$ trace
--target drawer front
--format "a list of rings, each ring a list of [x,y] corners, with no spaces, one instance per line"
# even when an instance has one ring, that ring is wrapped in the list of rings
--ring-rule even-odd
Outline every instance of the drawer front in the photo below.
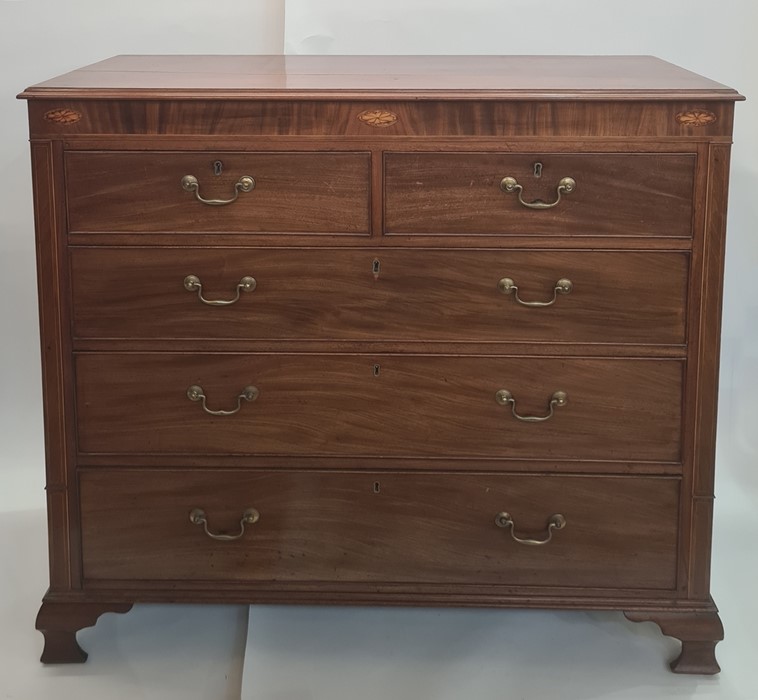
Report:
[[[647,154],[506,154],[480,153],[387,153],[385,157],[385,232],[393,234],[604,236],[637,236],[692,237],[695,155]],[[565,178],[570,178],[576,183],[571,192],[562,187],[559,202],[558,187]],[[507,193],[500,185],[507,176],[519,185]],[[529,208],[536,203],[556,205],[549,208]],[[535,176],[537,163],[541,163],[540,176]]]
[[[680,461],[682,362],[677,360],[355,355],[114,353],[110,354],[81,354],[76,357],[78,437],[82,453],[134,453],[456,457],[519,459],[580,460],[584,459]],[[514,413],[523,417],[551,417],[543,421],[521,421]],[[237,411],[231,415],[210,415],[209,411]],[[258,391],[242,396],[247,386]]]
[[[303,153],[193,153],[69,152],[66,156],[66,170],[69,229],[73,232],[218,232],[344,234],[367,235],[369,231],[369,153]],[[198,191],[186,190],[183,185],[184,176],[195,177]],[[224,206],[201,203],[196,196],[209,200],[236,200]],[[252,178],[255,187],[245,192],[250,183],[244,177]],[[221,162],[221,173],[217,176],[214,163]]]
[[[132,471],[82,472],[80,482],[84,577],[89,583],[104,579],[263,582],[394,582],[491,584],[571,587],[674,589],[675,579],[679,481],[672,478],[428,474],[414,475],[395,473]],[[212,535],[242,536],[224,542],[211,538],[204,528]],[[251,508],[253,512],[242,534],[241,517]],[[514,538],[543,541],[544,545],[525,545]],[[197,513],[193,524],[189,515],[196,508],[204,512],[205,524]]]
[[[397,250],[169,249],[126,248],[74,248],[71,252],[75,336],[82,338],[210,338],[259,339],[511,342],[684,343],[688,257],[685,253],[626,252]],[[555,291],[560,280],[569,279],[570,293]],[[247,277],[255,279],[255,288],[238,288]],[[185,282],[190,274],[202,287]],[[227,305],[210,305],[204,302],[232,301]],[[515,290],[500,280],[512,280]]]

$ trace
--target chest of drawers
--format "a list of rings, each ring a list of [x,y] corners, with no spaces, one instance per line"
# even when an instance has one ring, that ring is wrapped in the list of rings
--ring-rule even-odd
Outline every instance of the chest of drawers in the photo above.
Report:
[[[106,611],[127,611],[134,602],[211,602],[501,606],[620,610],[634,621],[650,620],[684,643],[674,671],[714,674],[721,624],[708,589],[722,269],[734,90],[652,58],[482,57],[129,57],[114,58],[28,89],[37,240],[46,442],[51,584],[36,622],[46,639],[43,662],[84,661],[75,633]]]

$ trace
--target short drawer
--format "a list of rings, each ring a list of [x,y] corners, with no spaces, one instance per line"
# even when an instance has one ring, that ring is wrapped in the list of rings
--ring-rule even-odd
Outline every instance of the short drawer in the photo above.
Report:
[[[673,478],[425,474],[332,472],[134,471],[87,471],[80,475],[83,570],[86,581],[94,586],[100,580],[164,580],[234,582],[334,582],[487,584],[624,589],[671,589],[675,588],[679,481]]]
[[[677,360],[510,357],[460,357],[408,355],[89,353],[76,356],[78,441],[80,451],[91,453],[253,454],[257,455],[439,457],[570,460],[679,461],[683,362]]]
[[[74,332],[78,338],[206,338],[365,341],[567,342],[684,344],[688,258],[686,253],[561,251],[342,249],[282,249],[94,248],[71,248]]]
[[[385,158],[385,191],[384,230],[392,234],[595,236],[633,236],[692,237],[695,156],[684,154],[536,154],[452,153],[386,153]]]
[[[189,233],[196,232],[290,233],[367,235],[369,231],[369,191],[370,155],[366,153],[298,152],[210,152],[192,153],[162,152],[69,152],[66,156],[66,172],[69,230],[73,232]],[[199,198],[211,201],[204,204]]]

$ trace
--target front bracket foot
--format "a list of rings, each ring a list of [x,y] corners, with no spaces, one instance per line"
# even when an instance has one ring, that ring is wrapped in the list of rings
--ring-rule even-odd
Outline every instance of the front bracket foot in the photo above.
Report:
[[[714,675],[721,671],[715,655],[716,644],[723,639],[724,635],[722,623],[716,611],[692,612],[645,611],[630,611],[623,614],[630,620],[636,622],[650,621],[656,623],[664,634],[682,640],[681,654],[669,665],[673,673],[689,674]]]
[[[36,629],[43,633],[45,641],[44,649],[40,661],[47,664],[84,663],[89,656],[79,645],[76,639],[76,634],[78,630],[95,625],[99,616],[107,612],[126,613],[133,607],[131,603],[62,602],[44,600],[36,619]]]

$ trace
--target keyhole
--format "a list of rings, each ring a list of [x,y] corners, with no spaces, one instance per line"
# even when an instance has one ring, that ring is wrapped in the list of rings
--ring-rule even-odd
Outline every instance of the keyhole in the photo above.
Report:
[[[372,370],[373,376],[377,378],[380,374],[380,365],[378,364],[374,364]]]
[[[542,175],[543,165],[541,162],[536,162],[534,164],[533,172],[535,177],[540,179]]]
[[[380,493],[381,489],[380,482],[376,481],[373,485],[373,492],[377,494]]]
[[[379,260],[380,259],[374,259],[372,265],[372,273],[376,275],[380,273],[380,268],[381,264]]]
[[[213,163],[213,165],[214,175],[218,176],[222,174],[223,169],[223,165],[222,161],[218,160]]]

